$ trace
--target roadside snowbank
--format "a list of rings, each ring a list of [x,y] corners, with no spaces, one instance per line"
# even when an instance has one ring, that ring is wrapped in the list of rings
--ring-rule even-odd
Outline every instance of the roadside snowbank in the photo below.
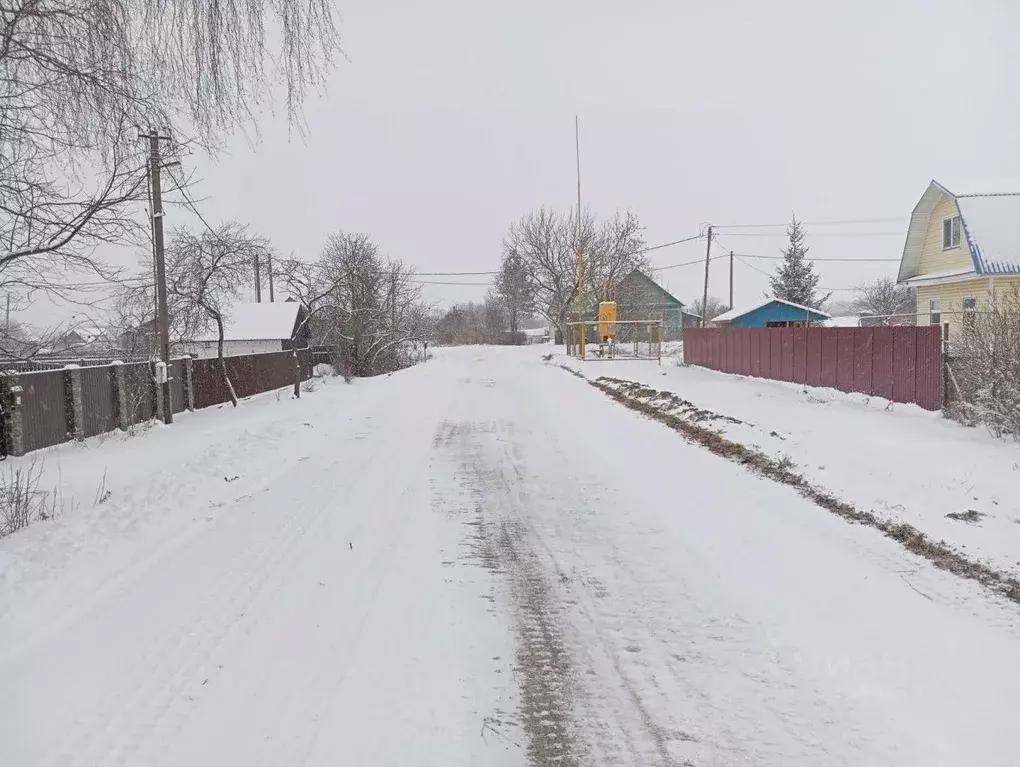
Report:
[[[982,430],[965,427],[913,405],[893,404],[880,398],[725,374],[697,367],[624,361],[584,363],[564,355],[553,359],[592,379],[606,375],[673,392],[700,407],[740,421],[712,423],[726,438],[759,449],[776,458],[788,456],[808,480],[881,517],[910,523],[936,540],[942,540],[970,557],[1007,573],[1020,574],[1020,445],[996,440]]]

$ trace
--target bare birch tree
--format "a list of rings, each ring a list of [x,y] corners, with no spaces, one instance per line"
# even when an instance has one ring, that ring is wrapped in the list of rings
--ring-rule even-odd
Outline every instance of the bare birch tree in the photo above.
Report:
[[[139,210],[146,195],[147,155],[137,140],[137,126],[188,137],[213,150],[225,133],[242,126],[254,126],[256,113],[280,91],[293,124],[300,126],[302,100],[307,89],[320,84],[340,51],[332,0],[89,0],[73,3],[56,0],[0,0],[0,286],[23,297],[41,290],[69,297],[93,281],[103,283],[116,276],[94,257],[98,243],[142,241],[145,232]]]

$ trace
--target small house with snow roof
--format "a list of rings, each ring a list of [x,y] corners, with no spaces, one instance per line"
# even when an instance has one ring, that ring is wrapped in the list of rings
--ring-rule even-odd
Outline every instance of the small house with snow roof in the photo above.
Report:
[[[943,338],[952,343],[980,311],[986,311],[996,296],[1016,296],[1020,291],[1020,191],[956,194],[933,179],[913,210],[899,267],[898,282],[916,288],[918,325],[940,325],[943,329]]]

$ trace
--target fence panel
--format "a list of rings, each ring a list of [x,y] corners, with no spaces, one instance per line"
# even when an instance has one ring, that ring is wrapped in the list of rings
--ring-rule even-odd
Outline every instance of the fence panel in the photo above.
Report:
[[[894,383],[893,399],[898,402],[915,402],[916,390],[916,356],[917,352],[916,335],[913,328],[907,327],[894,328],[894,368],[897,373]]]
[[[172,408],[172,412],[176,414],[185,410],[187,406],[185,391],[185,380],[186,372],[184,360],[172,360],[170,364],[170,384]]]
[[[856,392],[869,393],[872,389],[874,345],[874,334],[872,328],[858,328],[854,332],[853,368],[854,369],[852,390]]]
[[[769,366],[769,370],[768,377],[778,380],[782,380],[781,361],[782,354],[780,333],[766,333],[769,345],[769,354],[768,358]]]
[[[818,334],[821,338],[821,354],[820,385],[826,387],[835,388],[838,380],[838,349],[839,345],[838,328],[822,328]]]
[[[805,384],[811,386],[821,386],[822,351],[822,333],[807,333],[806,345],[805,368]]]
[[[141,363],[130,363],[122,365],[125,385],[124,397],[127,410],[125,420],[128,425],[142,423],[156,417],[156,401],[155,386],[151,366],[147,361]]]
[[[893,400],[894,378],[893,328],[885,327],[873,328],[874,338],[874,354],[872,366],[872,394]]]
[[[227,369],[237,397],[243,398],[293,385],[295,372],[292,351],[225,357]],[[229,393],[223,378],[219,359],[193,359],[192,368],[196,409],[229,402]],[[312,354],[305,349],[298,352],[299,367],[302,380],[310,379],[312,372]]]
[[[808,333],[806,328],[796,328],[792,330],[793,356],[793,364],[792,379],[794,382],[804,384],[807,378]]]
[[[114,406],[114,388],[112,378],[113,372],[110,366],[80,368],[82,387],[82,409],[83,415],[82,436],[86,438],[112,431],[117,428],[116,412]]]
[[[944,400],[942,356],[942,328],[937,326],[916,327],[917,348],[916,352],[915,377],[916,384],[915,396],[917,404],[926,409],[936,410],[941,408]]]
[[[70,404],[70,391],[66,381],[66,372],[61,370],[20,374],[17,379],[17,384],[21,386],[23,434],[23,449],[27,452],[63,443],[71,439],[68,428],[67,410]]]
[[[943,405],[941,329],[935,327],[896,327],[776,329],[745,330],[688,328],[684,348],[685,363],[720,370],[724,368],[742,374],[823,386],[888,398],[900,402],[913,402],[934,411]]]

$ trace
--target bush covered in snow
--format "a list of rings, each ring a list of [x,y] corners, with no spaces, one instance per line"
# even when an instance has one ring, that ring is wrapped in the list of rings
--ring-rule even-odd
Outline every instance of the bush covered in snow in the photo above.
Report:
[[[951,417],[968,424],[985,426],[996,436],[1008,436],[1020,442],[1020,288],[997,295],[987,311],[965,315],[960,343],[954,344],[953,354],[949,362],[950,380],[950,398],[957,398],[947,409]]]

